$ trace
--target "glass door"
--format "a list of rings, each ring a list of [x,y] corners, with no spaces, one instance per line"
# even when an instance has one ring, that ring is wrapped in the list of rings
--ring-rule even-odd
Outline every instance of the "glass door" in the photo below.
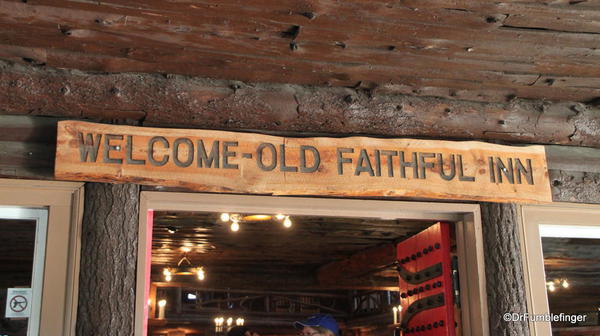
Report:
[[[574,335],[583,336],[600,335],[600,286],[598,280],[600,272],[600,205],[558,203],[546,205],[527,205],[521,207],[521,238],[526,281],[529,316],[522,318],[529,322],[531,334],[536,336],[541,335]]]
[[[0,315],[0,336],[37,336],[39,332],[40,314],[43,280],[45,251],[48,217],[48,210],[41,208],[11,207],[0,206]]]

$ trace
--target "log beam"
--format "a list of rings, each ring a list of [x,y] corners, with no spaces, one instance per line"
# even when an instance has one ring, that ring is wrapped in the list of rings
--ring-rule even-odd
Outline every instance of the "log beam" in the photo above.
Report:
[[[552,187],[552,197],[554,202],[570,202],[579,203],[600,204],[600,172],[586,172],[559,170],[550,171],[550,179]]]
[[[333,282],[319,282],[316,277],[312,274],[305,273],[301,274],[290,274],[256,273],[246,270],[247,271],[234,273],[217,273],[209,272],[206,280],[199,283],[194,277],[184,278],[176,278],[174,282],[165,282],[162,276],[157,274],[152,277],[152,283],[164,286],[179,286],[189,288],[193,288],[201,285],[204,288],[227,289],[231,288],[247,290],[264,290],[268,288],[275,290],[286,291],[294,290],[298,291],[305,290],[398,290],[398,282],[397,277],[387,277],[371,275],[355,279],[349,279],[335,283]]]
[[[248,0],[241,7],[238,0],[193,2],[135,1],[125,4],[105,2],[47,0],[39,2],[0,1],[0,59],[35,65],[103,72],[123,72],[170,73],[205,77],[248,81],[340,86],[368,85],[403,93],[480,101],[505,101],[515,97],[534,99],[588,101],[598,98],[600,65],[597,50],[600,46],[597,5],[592,1],[502,1],[474,0],[468,1],[412,0],[399,3],[384,1],[331,1],[321,0],[293,2]]]
[[[364,134],[379,136],[483,140],[518,143],[558,144],[593,147],[600,147],[600,109],[590,104],[571,102],[555,103],[514,99],[506,103],[483,103],[393,94],[361,88],[354,89],[277,84],[256,84],[233,81],[219,81],[171,75],[167,76],[146,74],[100,74],[24,66],[0,61],[0,87],[4,88],[0,94],[0,113],[9,114],[49,116],[98,120],[133,120],[142,125],[233,130],[254,130],[277,134],[302,132],[301,135],[315,135],[324,133],[341,135]]]

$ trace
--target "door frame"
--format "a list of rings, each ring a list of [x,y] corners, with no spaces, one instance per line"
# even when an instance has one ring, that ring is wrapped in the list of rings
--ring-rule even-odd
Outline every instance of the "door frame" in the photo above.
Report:
[[[48,208],[48,221],[46,239],[46,243],[39,329],[39,336],[75,336],[75,327],[77,311],[81,229],[84,196],[83,183],[8,179],[0,178],[0,205],[33,208]]]
[[[222,212],[277,213],[289,215],[321,215],[351,217],[369,217],[389,219],[397,218],[448,221],[455,222],[460,278],[461,304],[463,335],[489,335],[488,316],[481,217],[479,204],[417,202],[323,198],[240,195],[143,191],[140,196],[139,229],[136,294],[135,325],[135,336],[146,336],[150,274],[153,211],[199,211]]]
[[[600,220],[595,223],[591,222],[590,218],[600,218],[600,205],[577,204],[571,203],[555,203],[543,205],[522,205],[519,212],[520,220],[518,221],[522,254],[522,261],[524,270],[528,312],[531,315],[549,314],[549,309],[541,238],[539,230],[539,225],[600,226]],[[551,322],[535,322],[529,321],[531,335],[551,335]]]
[[[30,313],[28,318],[27,335],[37,336],[40,328],[40,318],[43,287],[44,265],[46,248],[45,250],[48,225],[48,208],[37,208],[14,206],[0,205],[0,219],[27,220],[31,220],[35,221],[34,244],[31,283],[31,304]]]

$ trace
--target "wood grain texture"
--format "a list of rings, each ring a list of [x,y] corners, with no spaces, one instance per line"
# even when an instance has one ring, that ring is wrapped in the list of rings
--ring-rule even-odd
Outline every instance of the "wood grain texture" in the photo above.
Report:
[[[527,321],[513,322],[505,322],[502,317],[504,313],[527,313],[524,276],[522,265],[516,214],[517,208],[516,204],[481,203],[481,209],[487,295],[490,331],[490,335],[521,336],[529,336],[529,327]]]
[[[132,182],[141,184],[180,187],[201,191],[290,195],[383,196],[501,201],[544,202],[551,201],[544,148],[540,146],[512,147],[476,142],[431,141],[411,139],[381,139],[358,137],[344,139],[334,138],[286,138],[247,133],[119,126],[63,120],[58,125],[57,153],[55,165],[55,175],[58,179],[109,182]],[[529,173],[518,172],[519,162]],[[85,154],[85,147],[91,150]]]
[[[81,241],[81,257],[79,287],[79,301],[77,313],[77,335],[133,335],[137,246],[137,237],[139,202],[139,186],[130,184],[117,185],[113,184],[88,183],[85,187],[85,199]]]
[[[502,141],[514,143],[558,144],[593,147],[600,147],[600,109],[594,105],[566,101],[558,103],[514,99],[507,102],[488,104],[449,99],[417,97],[409,90],[399,94],[383,89],[375,89],[365,86],[354,88],[334,88],[285,84],[280,85],[211,80],[170,75],[164,76],[145,74],[99,74],[15,65],[0,61],[0,113],[8,114],[50,116],[112,121],[117,120],[132,120],[148,126],[241,130],[258,130],[262,132],[316,134],[321,133],[345,135],[362,134],[391,137],[413,137]]]
[[[179,1],[175,2],[153,1],[106,2],[41,0],[36,2],[3,1],[0,6],[0,59],[30,64],[102,72],[138,72],[187,75],[257,82],[270,82],[354,87],[361,83],[379,87],[398,87],[418,94],[483,101],[502,101],[515,97],[556,100],[589,101],[600,96],[599,20],[598,7],[580,2],[452,1],[296,1]]]

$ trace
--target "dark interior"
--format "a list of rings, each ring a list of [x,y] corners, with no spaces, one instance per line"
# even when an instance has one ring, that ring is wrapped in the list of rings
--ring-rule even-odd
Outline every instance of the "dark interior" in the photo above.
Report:
[[[0,336],[4,334],[18,336],[27,334],[27,319],[19,318],[6,319],[4,314],[6,310],[7,288],[31,287],[33,261],[36,230],[36,221],[30,220],[0,219],[0,315]]]
[[[319,271],[322,266],[345,259],[362,251],[401,241],[435,223],[430,221],[388,220],[369,218],[353,218],[310,216],[289,216],[293,223],[292,228],[285,228],[280,220],[274,218],[266,220],[241,220],[239,232],[231,231],[230,224],[222,221],[219,213],[195,212],[155,212],[152,247],[152,287],[156,289],[155,299],[152,303],[155,317],[157,313],[156,301],[162,298],[177,304],[166,304],[165,319],[150,318],[150,335],[175,334],[176,330],[182,335],[215,335],[215,316],[244,317],[245,325],[264,335],[294,335],[297,331],[291,326],[294,321],[301,320],[314,313],[327,313],[333,315],[343,328],[344,335],[354,334],[389,335],[392,331],[385,327],[392,323],[391,306],[398,303],[398,275],[393,265],[373,265],[372,269],[365,269],[364,274],[332,283],[321,280]],[[193,266],[203,266],[206,272],[206,279],[200,282],[194,275],[174,275],[170,282],[165,281],[163,268],[176,265],[183,256],[187,257]],[[188,294],[196,295],[197,300],[188,300]],[[186,246],[192,250],[186,253],[181,250]]]
[[[578,327],[580,335],[596,335],[600,334],[599,322],[600,308],[600,239],[566,238],[555,238],[543,237],[542,242],[546,280],[550,312],[555,313],[582,314],[586,315],[586,319],[576,325],[565,323],[552,323],[554,333],[565,329]],[[549,282],[554,282],[554,290],[550,291]],[[568,287],[563,286],[565,279]]]

